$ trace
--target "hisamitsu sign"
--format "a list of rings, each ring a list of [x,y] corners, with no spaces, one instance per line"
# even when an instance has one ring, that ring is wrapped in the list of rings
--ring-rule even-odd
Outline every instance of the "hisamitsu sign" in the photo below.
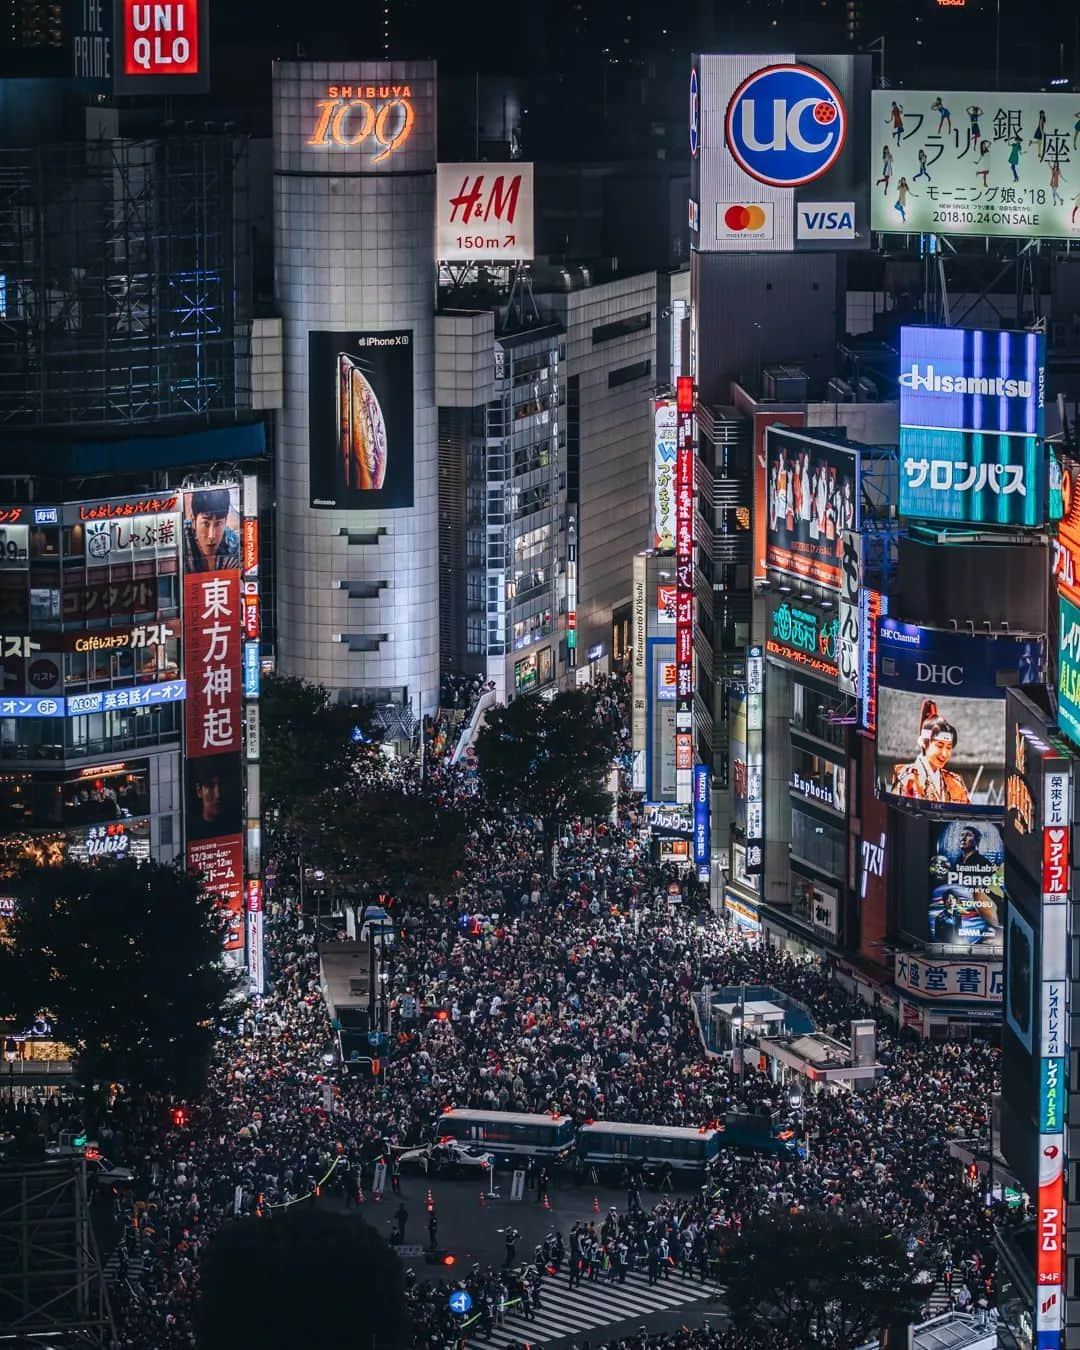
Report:
[[[1045,468],[1041,442],[1044,427],[1045,337],[1038,333],[908,327],[901,329],[900,391],[900,513],[922,519],[964,523],[1031,527],[1044,520]]]

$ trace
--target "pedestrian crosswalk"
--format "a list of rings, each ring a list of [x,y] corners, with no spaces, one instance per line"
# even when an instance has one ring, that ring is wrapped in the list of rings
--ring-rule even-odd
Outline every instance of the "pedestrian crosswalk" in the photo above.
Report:
[[[124,1280],[137,1289],[140,1288],[143,1271],[143,1258],[140,1251],[129,1258],[125,1266],[121,1253],[124,1244],[122,1238],[110,1255],[105,1264],[103,1273],[107,1284],[114,1284]]]
[[[572,1290],[567,1288],[567,1276],[563,1271],[558,1277],[545,1280],[541,1294],[542,1304],[533,1320],[527,1320],[512,1308],[505,1313],[502,1326],[494,1329],[489,1341],[482,1333],[479,1322],[469,1328],[469,1336],[481,1344],[501,1348],[526,1342],[530,1346],[542,1345],[578,1335],[583,1332],[632,1320],[641,1321],[654,1314],[715,1297],[716,1287],[673,1273],[652,1287],[644,1273],[630,1272],[624,1284],[586,1281]]]
[[[943,1313],[951,1311],[953,1307],[953,1300],[949,1289],[943,1281],[938,1281],[932,1289],[928,1302],[926,1316],[935,1317]]]

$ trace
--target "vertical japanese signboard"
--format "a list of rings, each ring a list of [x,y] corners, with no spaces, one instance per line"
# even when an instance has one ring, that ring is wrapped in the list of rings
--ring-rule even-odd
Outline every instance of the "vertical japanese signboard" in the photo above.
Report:
[[[763,781],[763,708],[765,669],[764,652],[760,646],[748,648],[746,672],[746,818],[746,861],[745,868],[747,875],[756,876],[763,871],[764,824]]]
[[[1067,1051],[1066,986],[1068,975],[1068,903],[1070,887],[1070,761],[1048,749],[1043,758],[1042,824],[1041,978],[1040,1019],[1039,1183],[1037,1225],[1037,1343],[1041,1350],[1058,1350],[1061,1344],[1065,1245],[1064,1136]]]
[[[694,476],[694,397],[693,380],[689,377],[680,377],[677,386],[676,531],[676,800],[684,805],[692,802],[694,667],[694,552],[693,548],[695,487]]]
[[[258,504],[258,481],[256,475],[244,475],[242,489],[241,571],[244,667],[245,795],[247,968],[251,992],[261,995],[265,990],[262,889],[260,773],[258,740],[260,661],[260,606]]]
[[[216,485],[185,491],[183,520],[184,600],[183,628],[185,675],[189,689],[185,728],[187,862],[189,869],[202,875],[207,891],[218,898],[231,917],[224,944],[227,953],[244,949],[243,890],[243,787],[240,763],[243,749],[241,691],[242,670],[240,486]]]
[[[845,531],[841,538],[841,578],[838,608],[839,623],[836,646],[836,656],[839,673],[838,684],[840,691],[861,703],[863,696],[862,662],[863,648],[861,637],[862,607],[862,536],[854,531]]]
[[[710,879],[711,859],[710,784],[710,773],[708,765],[700,764],[694,766],[694,858],[699,882],[707,883]]]
[[[674,399],[657,397],[654,402],[653,522],[652,547],[659,552],[671,552],[675,543],[675,481],[677,450],[677,414]]]

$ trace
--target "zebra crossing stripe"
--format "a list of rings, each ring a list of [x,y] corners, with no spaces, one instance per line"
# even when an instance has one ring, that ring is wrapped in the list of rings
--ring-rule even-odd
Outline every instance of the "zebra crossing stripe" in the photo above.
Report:
[[[709,1286],[675,1274],[651,1287],[642,1273],[629,1273],[625,1284],[584,1281],[572,1290],[558,1283],[563,1277],[545,1281],[541,1294],[542,1304],[533,1320],[528,1320],[512,1309],[505,1312],[503,1327],[494,1329],[489,1342],[495,1350],[500,1350],[523,1341],[536,1345],[565,1338],[583,1331],[636,1319],[712,1297],[715,1291]]]

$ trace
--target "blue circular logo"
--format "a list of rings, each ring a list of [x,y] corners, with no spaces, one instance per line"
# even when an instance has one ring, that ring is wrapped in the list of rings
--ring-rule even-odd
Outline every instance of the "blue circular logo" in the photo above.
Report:
[[[811,67],[795,64],[769,66],[751,74],[737,87],[729,103],[725,119],[725,136],[728,149],[739,166],[751,177],[769,186],[794,187],[812,182],[828,171],[839,157],[847,137],[847,116],[841,96],[833,83]]]
[[[463,1315],[469,1312],[472,1306],[472,1299],[469,1293],[464,1290],[456,1290],[450,1296],[448,1301],[450,1309],[453,1313]]]
[[[690,75],[689,98],[689,145],[691,157],[697,157],[699,148],[699,119],[700,115],[699,102],[699,79],[697,67],[692,67]]]

